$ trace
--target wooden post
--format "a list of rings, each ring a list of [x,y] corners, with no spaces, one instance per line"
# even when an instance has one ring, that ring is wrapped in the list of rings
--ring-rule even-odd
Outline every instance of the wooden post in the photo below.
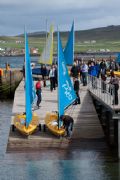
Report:
[[[118,123],[118,157],[120,161],[120,118],[119,116]]]
[[[118,120],[118,157],[120,161],[120,114],[115,114],[113,117],[114,120]]]
[[[118,145],[118,119],[116,120],[114,120],[114,144],[117,149]]]
[[[107,138],[107,140],[110,144],[110,114],[109,113],[111,112],[107,111],[106,112],[106,123],[105,121],[106,125],[106,129],[105,131]]]
[[[114,119],[111,117],[113,116],[111,111],[106,111],[106,133],[107,139],[109,144],[113,146],[115,142],[114,141]]]

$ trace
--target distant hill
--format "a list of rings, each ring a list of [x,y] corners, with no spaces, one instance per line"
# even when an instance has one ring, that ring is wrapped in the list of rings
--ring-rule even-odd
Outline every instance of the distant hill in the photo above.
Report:
[[[75,33],[75,37],[76,41],[81,41],[94,40],[101,41],[105,40],[110,41],[114,41],[112,40],[116,41],[120,40],[120,25],[116,26],[112,25],[111,26],[98,28],[93,29],[85,30],[76,31]],[[45,32],[37,32],[33,33],[29,33],[29,36],[32,37],[42,37],[44,36],[45,38]],[[61,36],[65,38],[68,36],[68,32],[61,32]],[[56,31],[54,34],[55,38],[56,36]]]
[[[113,41],[117,40],[116,41],[120,40],[120,25],[118,26],[112,26],[114,25],[111,26],[98,28],[94,29],[79,31],[76,32],[76,39],[78,39],[82,41],[85,40],[100,40],[104,41],[103,40],[111,41],[115,40]]]
[[[75,51],[78,52],[102,52],[100,51],[106,52],[104,51],[111,52],[120,52],[120,25],[116,26],[113,26],[112,24],[112,26],[97,28],[86,30],[75,31]],[[24,48],[24,36],[22,33],[21,35],[13,36],[1,36],[0,39],[0,48],[7,49],[13,48],[14,49],[20,49]],[[29,44],[31,48],[38,48],[38,50],[40,53],[42,52],[45,45],[46,32],[42,31],[40,32],[36,32],[28,33],[29,37]],[[64,48],[68,38],[68,33],[70,32],[60,32],[60,34],[62,38],[62,42],[63,48]],[[56,54],[57,46],[57,32],[55,32],[54,35],[54,51]]]

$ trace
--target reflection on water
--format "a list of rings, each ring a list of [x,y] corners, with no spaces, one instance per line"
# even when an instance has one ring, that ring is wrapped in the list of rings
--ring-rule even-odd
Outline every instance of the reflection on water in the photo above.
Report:
[[[91,142],[86,142],[89,143],[85,146],[82,141],[80,150],[73,149],[69,149],[65,151],[55,150],[57,151],[49,150],[42,151],[35,153],[17,153],[11,154],[13,153],[7,154],[6,152],[6,148],[8,137],[10,125],[10,120],[12,109],[12,101],[6,102],[0,102],[0,180],[39,180],[81,180],[79,179],[86,180],[115,180],[120,179],[119,172],[119,164],[116,157],[110,149],[106,145],[103,139],[101,143],[96,142],[96,147],[92,146]]]

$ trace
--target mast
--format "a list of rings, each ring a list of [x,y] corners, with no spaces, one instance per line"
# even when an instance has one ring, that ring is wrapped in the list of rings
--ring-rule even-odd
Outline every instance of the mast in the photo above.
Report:
[[[73,21],[73,63],[74,61],[74,56],[75,44],[75,30],[74,23],[74,19]]]
[[[58,42],[57,47],[57,54],[58,58],[57,56],[58,65],[57,69],[58,73],[57,71],[58,75],[57,74],[58,78],[58,95],[57,93],[58,97],[58,130],[60,128],[60,124],[59,120],[60,120],[59,114],[60,106],[60,100],[59,95],[60,91],[59,82],[59,74],[60,76],[59,70],[60,72],[59,67],[59,62],[60,64],[59,60],[60,62],[59,53],[59,32],[57,27],[57,44]]]
[[[46,20],[46,24],[45,22],[46,29],[45,40],[46,38],[45,43],[45,61],[47,57],[47,51],[46,53],[47,47],[47,18]]]
[[[24,66],[25,70],[25,79],[24,84],[25,82],[24,87],[27,88],[25,87],[27,75],[26,66],[26,61],[27,57],[25,56],[27,56],[26,51],[26,26],[24,24],[24,41],[25,53],[24,60],[24,64],[25,68]],[[25,114],[26,112],[26,104],[27,100],[26,99],[26,89],[25,92]]]
[[[32,76],[30,62],[29,50],[28,39],[26,31],[25,33],[25,99],[26,115],[26,127],[28,127],[30,123],[30,122],[32,119],[32,112],[31,108],[32,92]]]
[[[68,70],[66,64],[66,60],[63,52],[62,43],[61,41],[59,31],[58,34],[58,106],[59,118],[58,125],[60,129],[61,125],[60,116],[64,114],[64,110],[74,102],[76,98],[76,95],[74,90],[73,87],[70,77],[68,73]]]

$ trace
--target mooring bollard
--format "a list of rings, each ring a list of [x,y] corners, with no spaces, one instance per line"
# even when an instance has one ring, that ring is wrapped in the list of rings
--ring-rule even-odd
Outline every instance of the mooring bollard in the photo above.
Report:
[[[46,132],[46,125],[44,123],[43,127],[43,131]]]
[[[120,161],[120,118],[119,116],[118,123],[118,157]]]
[[[15,130],[15,127],[13,123],[12,125],[12,132],[16,131]]]
[[[41,124],[39,124],[38,129],[39,127],[39,131],[41,131]]]

